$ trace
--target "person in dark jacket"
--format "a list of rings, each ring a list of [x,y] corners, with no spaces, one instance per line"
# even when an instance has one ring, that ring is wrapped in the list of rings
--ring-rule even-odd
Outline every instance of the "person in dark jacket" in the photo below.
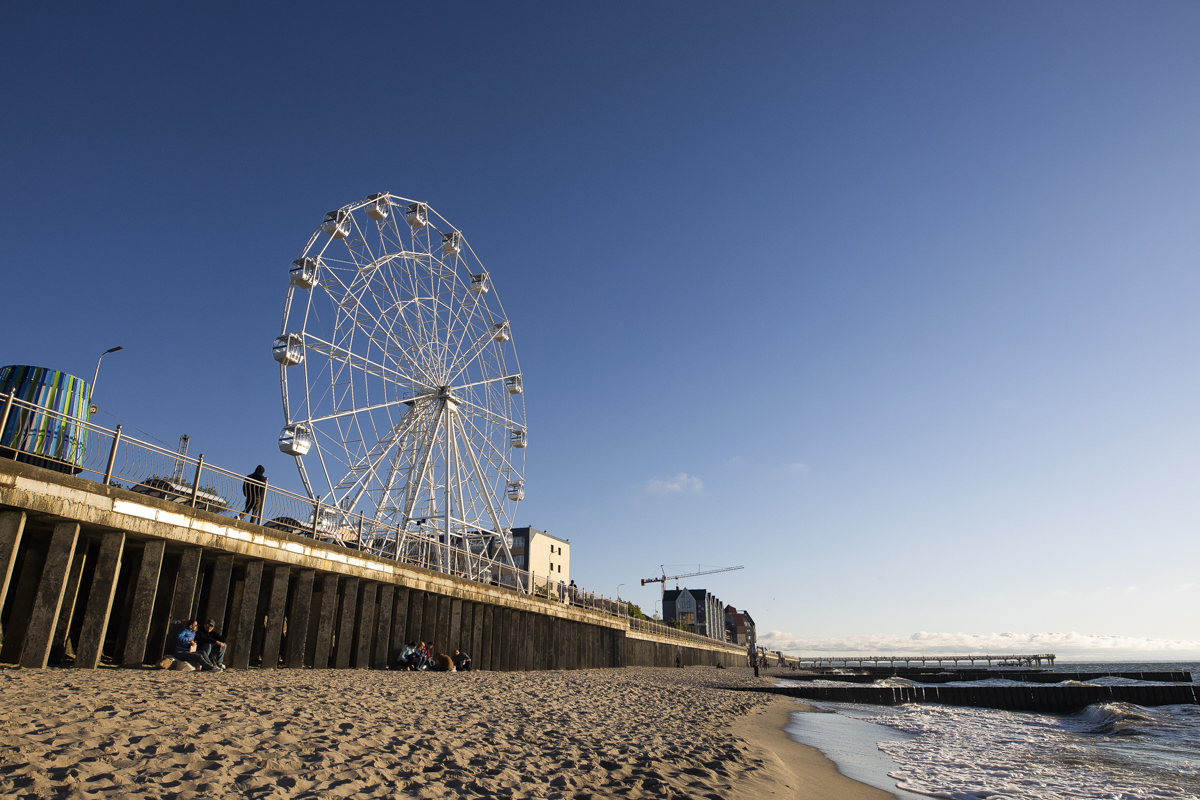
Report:
[[[462,672],[470,670],[471,664],[471,660],[470,656],[462,652],[458,649],[455,649],[451,658],[457,671]]]
[[[243,494],[245,498],[245,505],[243,516],[248,515],[251,522],[257,523],[261,522],[262,508],[265,490],[263,484],[266,480],[265,469],[262,465],[258,465],[255,471],[246,477],[247,479],[243,484]]]
[[[209,619],[195,634],[195,640],[197,647],[197,652],[207,657],[219,671],[225,669],[223,662],[226,651],[225,637],[215,631],[215,620]]]
[[[195,641],[198,620],[187,620],[183,628],[176,636],[176,644],[174,656],[176,660],[190,663],[198,669],[205,671],[214,671],[215,667],[206,655],[198,652]]]

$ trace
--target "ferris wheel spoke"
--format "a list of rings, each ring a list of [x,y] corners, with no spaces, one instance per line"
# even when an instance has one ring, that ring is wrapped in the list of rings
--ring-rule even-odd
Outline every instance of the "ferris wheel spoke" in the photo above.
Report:
[[[475,425],[475,419],[465,418],[459,422],[470,425],[474,435],[470,438],[479,446],[472,451],[477,450],[487,458],[490,464],[495,464],[500,472],[516,472],[514,466],[501,450],[496,447],[493,438],[488,436]],[[504,427],[505,434],[507,438],[509,428]]]
[[[498,375],[498,376],[487,378],[469,383],[456,385],[452,383],[450,385],[457,391],[498,383],[512,377],[520,377],[519,375],[515,376],[509,375]]]
[[[298,422],[312,424],[345,417],[364,412],[395,407],[402,404],[410,404],[416,400],[422,399],[431,395],[419,395],[413,398],[402,400],[400,399],[341,411],[330,414],[324,416],[314,417],[304,420],[298,420]]]
[[[459,405],[470,407],[472,415],[494,424],[509,428],[513,425],[513,421],[509,418],[477,404],[464,398]]]
[[[407,414],[395,428],[391,433],[374,446],[370,452],[356,463],[350,464],[346,476],[334,489],[334,500],[340,504],[354,491],[354,496],[349,505],[350,509],[356,504],[370,482],[374,478],[379,465],[397,442],[402,440],[415,423],[415,417],[411,419]],[[337,496],[341,489],[341,497]]]
[[[362,303],[359,297],[339,278],[337,283],[343,290],[343,299],[347,298],[353,301],[353,311],[360,311],[374,323],[375,327],[382,331],[383,327],[379,322]],[[362,330],[363,334],[370,338],[372,334],[362,324],[356,316],[349,315],[349,319],[353,320],[354,327]],[[403,343],[393,339],[388,334],[392,344],[398,351],[403,350]],[[345,314],[349,312],[337,300],[336,296],[327,289],[326,290]]]
[[[483,476],[475,449],[468,444],[466,448],[478,488],[486,503],[487,512],[493,524],[493,530],[498,534],[504,534],[504,529],[491,499],[491,489]],[[461,419],[457,419],[464,440],[469,441],[469,437]]]
[[[444,408],[444,403],[433,419],[428,431],[422,442],[420,464],[419,468],[414,468],[410,473],[406,488],[405,506],[400,521],[406,526],[413,517],[414,508],[420,497],[423,488],[427,485],[432,486],[434,481],[430,471],[437,438],[441,426]]]
[[[325,479],[325,486],[332,487],[334,482],[330,475],[330,470],[325,458],[325,453],[318,437],[314,435],[314,443],[318,461]],[[311,491],[309,496],[316,496]],[[330,498],[332,493],[330,492]]]
[[[488,330],[481,333],[471,344],[466,355],[461,356],[449,367],[452,371],[445,380],[445,385],[453,385],[458,378],[467,368],[474,359],[494,340],[492,331]]]
[[[398,507],[392,491],[387,492],[384,497],[387,509],[393,516],[394,523],[401,528],[407,527],[407,520],[402,510],[408,506],[408,499],[414,491],[413,482],[420,465],[424,463],[424,455],[428,437],[422,430],[422,426],[428,426],[430,421],[429,409],[434,403],[424,403],[418,408],[414,408],[412,413],[418,414],[410,435],[405,438],[402,447],[397,447],[397,479],[399,475],[400,465],[406,458],[408,466],[405,476],[403,496]]]
[[[378,524],[385,513],[395,507],[389,501],[393,487],[406,453],[406,449],[403,445],[407,439],[401,442],[394,450],[394,456],[388,471],[388,475],[381,488],[379,497],[375,504],[376,509],[373,521]]]
[[[434,385],[425,384],[409,375],[375,362],[348,349],[320,339],[307,332],[305,334],[306,346],[312,351],[352,368],[356,368],[364,372],[386,380],[390,380],[402,386],[407,385],[415,388],[419,386],[430,390]]]
[[[477,318],[478,307],[482,302],[456,274],[449,294],[459,300],[455,303],[447,305],[447,331],[455,333],[454,352],[450,352],[451,342],[448,334],[443,361],[451,371],[460,362],[463,344],[468,338],[471,322]]]

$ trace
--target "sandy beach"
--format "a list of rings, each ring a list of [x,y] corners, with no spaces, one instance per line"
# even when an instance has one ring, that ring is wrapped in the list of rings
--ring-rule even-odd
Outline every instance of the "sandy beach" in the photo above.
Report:
[[[210,674],[105,669],[94,671],[0,669],[0,794],[6,797],[282,797],[309,798],[407,796],[441,798],[481,796],[567,798],[755,797],[884,798],[886,794],[846,779],[817,751],[792,742],[781,730],[795,704],[777,697],[719,689],[756,682],[749,670],[639,668],[561,672],[435,674],[361,671],[253,671]]]

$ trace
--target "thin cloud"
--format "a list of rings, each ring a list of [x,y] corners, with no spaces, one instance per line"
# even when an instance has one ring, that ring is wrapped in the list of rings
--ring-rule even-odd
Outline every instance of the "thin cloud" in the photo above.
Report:
[[[738,455],[736,455],[723,462],[723,466],[730,467],[741,467],[745,462],[744,458]]]
[[[783,465],[784,469],[790,472],[799,473],[808,473],[810,468],[805,464],[801,462],[793,462],[788,464]]]
[[[646,491],[653,494],[668,494],[691,493],[698,494],[702,493],[704,486],[702,479],[682,472],[666,478],[654,478],[648,481],[645,486]]]
[[[865,635],[836,638],[801,638],[774,629],[759,638],[759,643],[768,649],[794,653],[863,654],[929,655],[948,654],[980,654],[1053,653],[1064,656],[1090,656],[1100,658],[1118,653],[1164,654],[1182,651],[1200,651],[1200,641],[1193,640],[1068,633],[1016,633],[1012,632],[984,634],[919,632],[910,636],[886,635]]]

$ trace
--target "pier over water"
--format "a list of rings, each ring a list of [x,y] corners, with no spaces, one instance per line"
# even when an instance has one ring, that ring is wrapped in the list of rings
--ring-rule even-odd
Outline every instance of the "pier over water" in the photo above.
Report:
[[[956,667],[962,662],[974,667],[977,662],[990,666],[1011,667],[1054,666],[1056,655],[1052,654],[1007,654],[1003,655],[983,654],[953,655],[864,655],[801,657],[787,657],[787,663],[794,663],[800,667],[836,667],[865,666],[869,664],[876,667],[886,665],[893,667],[900,664],[909,667],[915,664],[922,666],[934,665],[941,666],[951,663]]]

